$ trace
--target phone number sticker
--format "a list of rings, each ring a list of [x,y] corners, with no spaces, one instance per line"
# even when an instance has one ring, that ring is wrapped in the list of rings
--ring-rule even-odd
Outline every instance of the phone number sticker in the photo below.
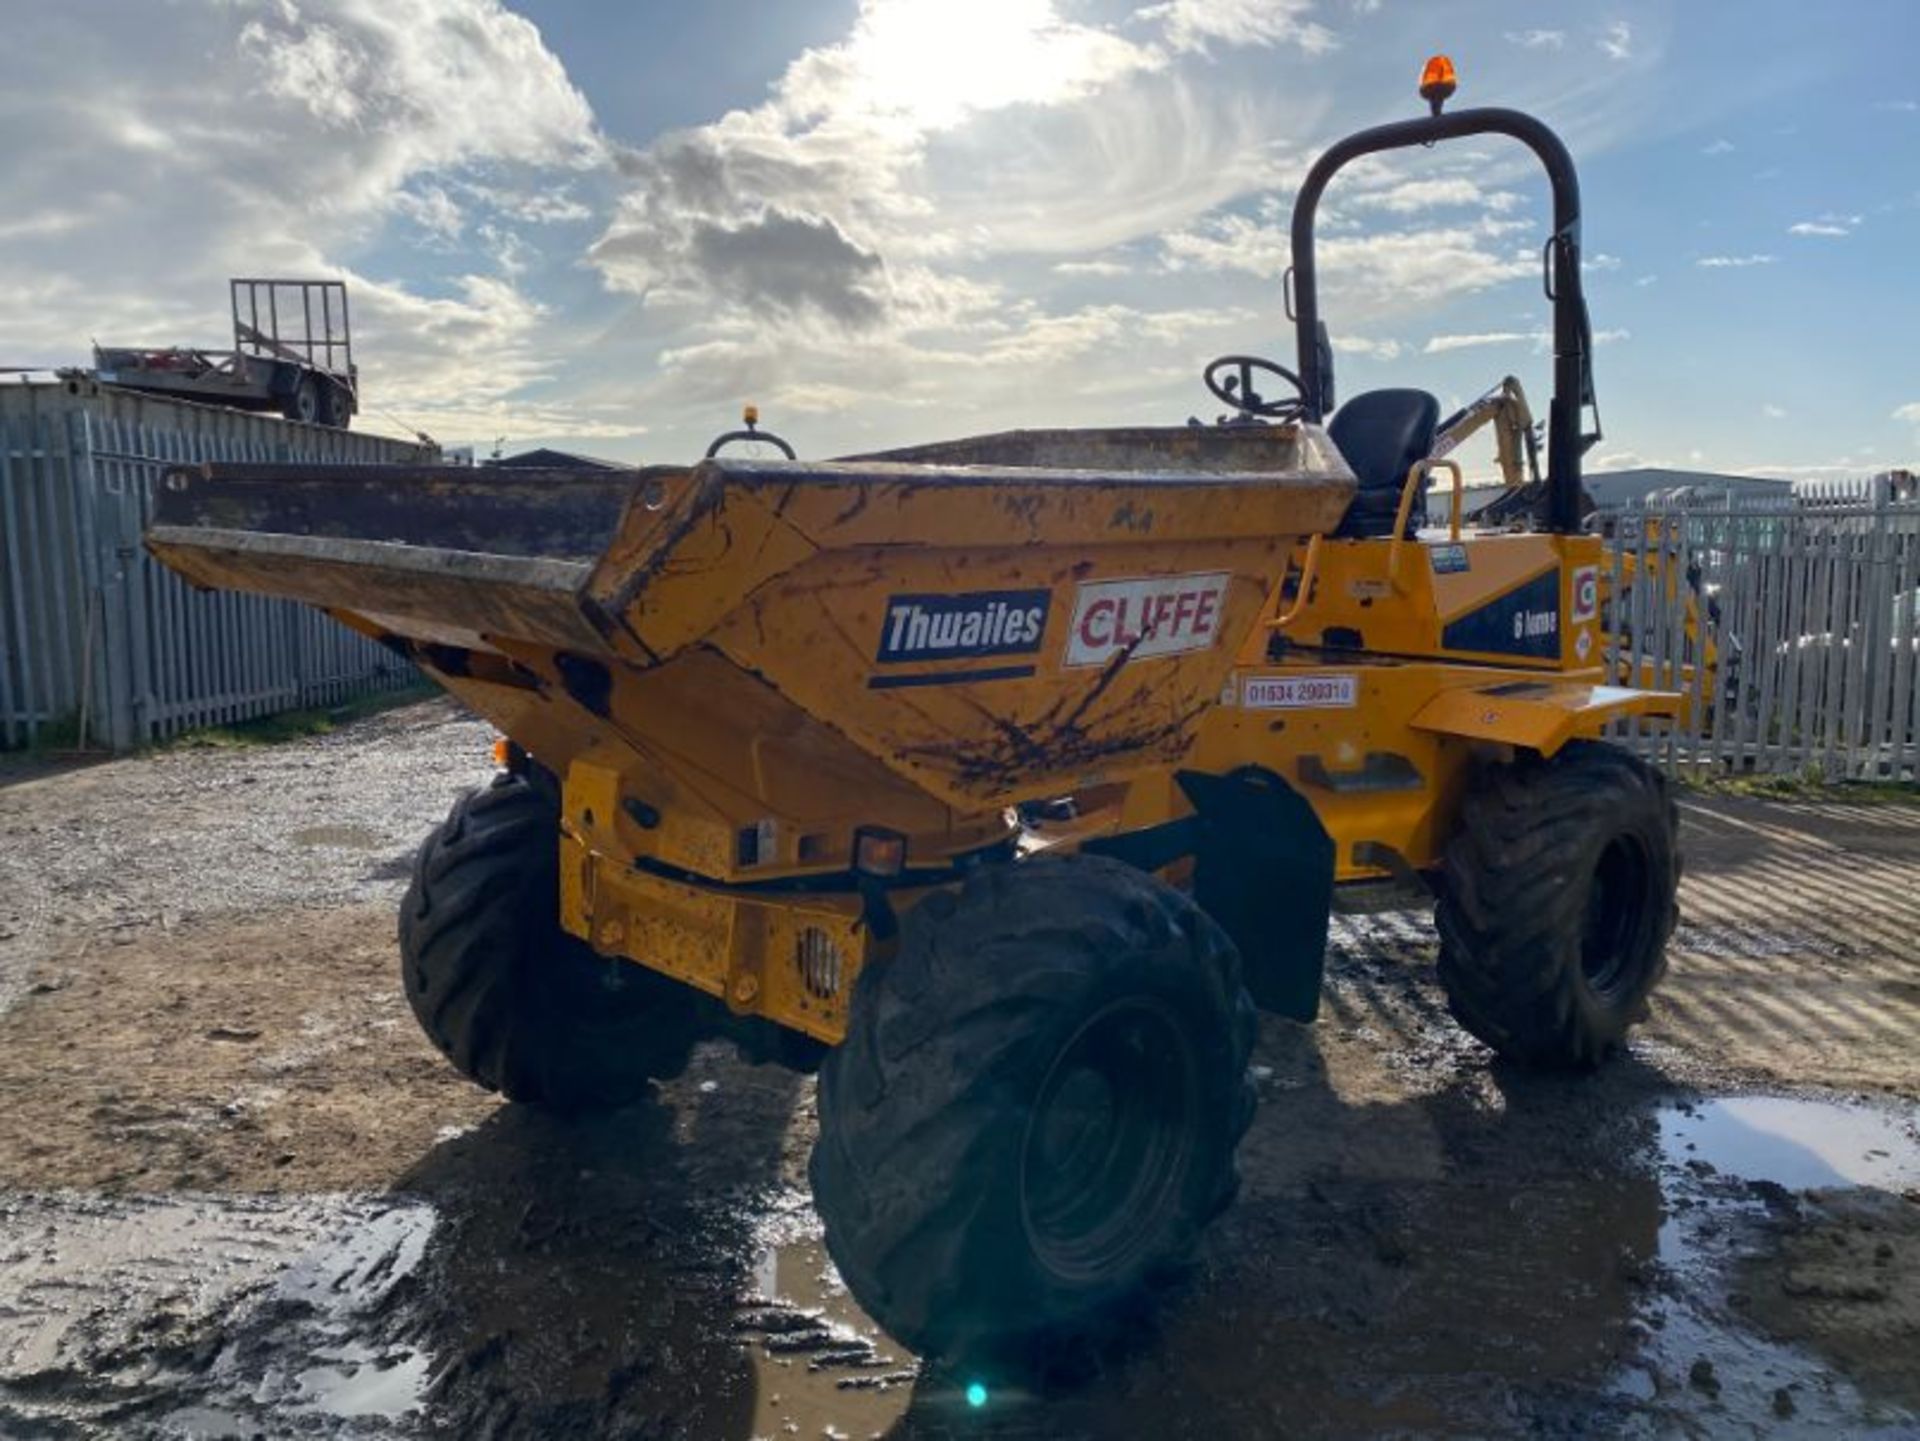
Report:
[[[1243,681],[1242,705],[1251,709],[1345,708],[1357,705],[1357,676],[1350,674],[1321,674],[1293,676],[1249,676]]]

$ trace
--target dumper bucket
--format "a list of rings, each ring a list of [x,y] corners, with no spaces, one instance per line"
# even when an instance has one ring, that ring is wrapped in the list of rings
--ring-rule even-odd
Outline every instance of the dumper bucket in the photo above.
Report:
[[[1178,760],[1299,538],[1336,526],[1353,492],[1352,477],[1321,431],[1294,426],[1019,432],[829,463],[714,458],[693,466],[590,473],[481,468],[211,466],[166,472],[148,546],[192,581],[308,601],[403,650],[519,740],[527,728],[558,770],[587,744],[685,756],[698,748],[683,732],[757,716],[752,760],[714,785],[765,792],[769,747],[809,747],[817,762],[848,746],[914,787],[966,812]]]

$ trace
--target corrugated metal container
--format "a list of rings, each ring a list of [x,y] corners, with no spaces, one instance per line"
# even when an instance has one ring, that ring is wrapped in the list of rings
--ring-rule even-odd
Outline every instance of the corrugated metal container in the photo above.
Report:
[[[0,385],[0,747],[28,744],[51,727],[57,735],[83,729],[89,741],[121,751],[198,726],[229,723],[313,705],[335,703],[357,692],[406,684],[415,673],[393,654],[302,605],[247,596],[196,592],[147,556],[141,541],[163,464],[221,459],[266,462],[361,463],[418,461],[429,454],[418,445],[145,395],[78,380]]]

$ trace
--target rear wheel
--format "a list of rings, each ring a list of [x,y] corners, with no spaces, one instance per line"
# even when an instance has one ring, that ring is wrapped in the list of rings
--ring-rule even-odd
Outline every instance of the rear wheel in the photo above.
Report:
[[[315,378],[309,375],[300,377],[293,388],[284,399],[282,413],[287,420],[307,423],[316,423],[321,419],[322,401],[319,385]]]
[[[332,428],[349,429],[353,412],[353,396],[346,386],[335,383],[327,383],[321,398],[320,423]]]
[[[847,1037],[820,1069],[820,1133],[810,1171],[829,1250],[857,1301],[889,1332],[921,1353],[981,1365],[999,1379],[1070,1366],[1116,1341],[1141,1302],[1188,1261],[1201,1231],[1237,1190],[1234,1152],[1254,1109],[1246,1068],[1256,1023],[1232,943],[1192,902],[1150,876],[1108,859],[1074,856],[997,867],[970,878],[960,892],[934,894],[906,917],[897,954],[863,970],[854,996]]]
[[[1483,772],[1463,802],[1458,830],[1444,857],[1444,884],[1436,918],[1441,937],[1440,976],[1453,1014],[1467,1030],[1507,1058],[1546,1067],[1593,1067],[1624,1042],[1629,1027],[1646,1017],[1648,997],[1666,970],[1665,946],[1676,922],[1680,864],[1676,812],[1661,773],[1619,748],[1599,742],[1574,742],[1549,759],[1531,757]]]
[[[505,775],[461,799],[421,848],[400,912],[399,942],[406,995],[425,1033],[465,1076],[512,1099],[572,1111],[615,1108],[639,1098],[650,1080],[679,1074],[698,1035],[695,994],[631,962],[603,958],[558,926],[558,815],[551,800],[519,776]]]

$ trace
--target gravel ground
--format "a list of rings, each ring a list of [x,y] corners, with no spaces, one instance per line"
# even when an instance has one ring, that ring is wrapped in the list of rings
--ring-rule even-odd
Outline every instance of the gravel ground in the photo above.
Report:
[[[182,750],[55,773],[0,772],[0,1262],[0,1436],[821,1436],[1920,1435],[1920,982],[1910,940],[1920,929],[1920,806],[1686,801],[1687,878],[1672,975],[1634,1052],[1592,1079],[1538,1078],[1500,1068],[1451,1024],[1432,982],[1432,927],[1413,913],[1338,921],[1323,1020],[1311,1029],[1268,1023],[1257,1056],[1263,1107],[1244,1148],[1242,1198],[1211,1236],[1201,1274],[1127,1361],[1069,1393],[1035,1398],[919,1367],[853,1308],[822,1256],[801,1180],[812,1131],[811,1084],[709,1045],[685,1077],[617,1117],[565,1122],[504,1106],[455,1077],[413,1028],[394,973],[393,912],[412,850],[457,794],[486,776],[488,731],[446,702],[428,702],[274,748]]]

